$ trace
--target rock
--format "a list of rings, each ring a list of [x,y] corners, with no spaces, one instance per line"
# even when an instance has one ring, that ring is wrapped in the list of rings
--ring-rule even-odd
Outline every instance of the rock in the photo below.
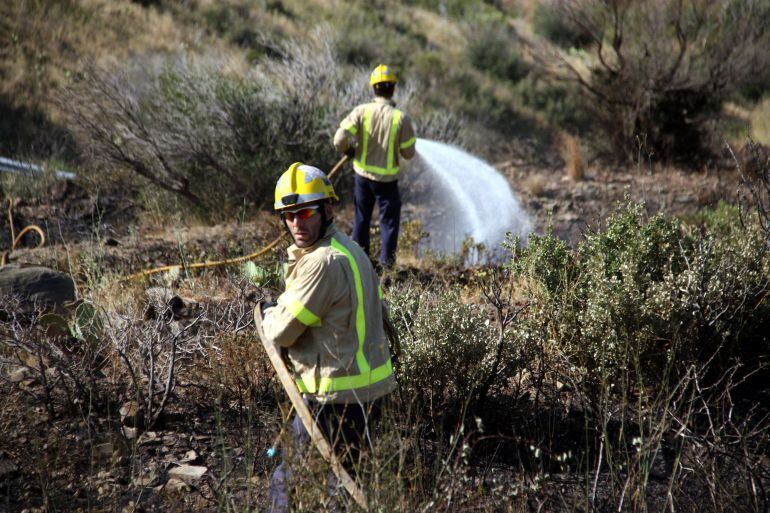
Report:
[[[198,310],[199,306],[195,300],[188,298],[182,298],[171,291],[173,290],[163,287],[153,287],[145,290],[148,306],[146,317],[149,319],[160,317],[171,318],[177,320],[191,317]]]
[[[162,444],[163,441],[161,436],[157,433],[152,431],[147,431],[141,435],[138,441],[139,445],[157,445]]]
[[[137,401],[128,401],[122,405],[119,411],[122,426],[124,426],[136,428],[141,426],[143,421],[143,412]]]
[[[198,455],[196,451],[194,450],[190,450],[178,461],[181,463],[193,463],[198,459]]]
[[[191,487],[185,482],[180,479],[174,478],[170,478],[162,488],[166,491],[171,492],[186,492],[191,490]]]
[[[182,464],[180,466],[170,469],[168,473],[172,478],[178,479],[190,484],[199,481],[202,476],[206,473],[207,467]]]
[[[9,378],[10,382],[14,383],[18,383],[24,381],[34,379],[34,374],[32,370],[27,367],[18,367],[9,373]]]
[[[157,475],[153,472],[151,472],[137,477],[133,480],[133,484],[138,487],[148,487],[155,486],[157,479]]]
[[[124,437],[128,440],[132,440],[137,438],[138,434],[138,429],[125,426],[122,426],[121,431]]]
[[[125,440],[120,434],[112,433],[108,435],[106,440],[93,446],[93,456],[96,461],[104,464],[108,463],[113,467],[119,465],[123,457],[127,454],[128,450]],[[99,475],[96,477],[104,477]]]
[[[0,267],[0,295],[11,295],[19,297],[22,302],[21,306],[26,309],[41,309],[47,311],[58,310],[64,308],[66,304],[75,301],[75,291],[74,282],[70,276],[42,266],[31,266],[15,264],[9,264]]]

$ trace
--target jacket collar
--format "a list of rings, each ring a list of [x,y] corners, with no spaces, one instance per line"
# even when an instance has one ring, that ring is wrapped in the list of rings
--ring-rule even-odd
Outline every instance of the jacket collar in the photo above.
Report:
[[[333,223],[328,227],[324,236],[320,238],[311,246],[304,248],[299,248],[294,244],[290,245],[287,250],[289,261],[294,261],[298,260],[303,256],[312,252],[319,247],[324,246],[328,246],[332,238],[335,234],[337,230]]]
[[[374,103],[385,104],[392,106],[395,106],[395,103],[392,98],[388,99],[380,96],[375,96],[374,99]]]

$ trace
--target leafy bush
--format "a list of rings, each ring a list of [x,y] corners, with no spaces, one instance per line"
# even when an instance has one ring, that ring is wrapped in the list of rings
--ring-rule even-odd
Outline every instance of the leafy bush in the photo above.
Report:
[[[317,33],[315,37],[285,44],[285,56],[278,60],[265,59],[245,76],[226,74],[217,64],[192,62],[186,58],[156,63],[137,61],[130,70],[91,69],[77,86],[69,90],[63,101],[76,136],[90,150],[85,156],[91,160],[99,174],[116,167],[126,168],[161,188],[183,196],[204,215],[229,211],[246,203],[269,204],[275,179],[293,161],[303,161],[328,169],[336,159],[330,140],[332,131],[342,114],[355,101],[347,95],[355,93],[344,86],[345,77],[332,52],[333,42],[327,34]]]
[[[589,381],[615,382],[621,374],[629,371],[649,386],[661,383],[669,370],[676,375],[695,362],[704,362],[716,356],[715,362],[724,362],[762,341],[768,307],[765,296],[768,279],[767,254],[761,231],[754,226],[743,229],[735,211],[715,216],[701,231],[660,215],[646,219],[642,204],[629,204],[610,218],[604,231],[589,234],[573,253],[550,234],[532,239],[520,258],[511,265],[533,296],[530,314],[521,329],[537,336],[547,336],[557,342],[572,363],[584,371]]]
[[[593,120],[578,89],[570,84],[566,83],[555,83],[535,74],[531,73],[516,84],[514,91],[520,98],[523,104],[540,113],[550,122],[555,125],[566,129],[585,130],[592,126]]]
[[[492,388],[501,386],[516,369],[517,354],[508,332],[499,340],[499,328],[491,318],[491,313],[484,306],[460,300],[460,288],[424,288],[408,286],[391,291],[391,316],[400,335],[402,350],[399,366],[408,371],[400,373],[399,378],[403,396],[415,400],[419,406],[430,406],[433,418],[452,418],[468,407],[471,399],[477,398],[480,388],[492,377]],[[509,364],[500,373],[500,363],[495,361],[499,343],[502,350],[498,359]]]
[[[516,44],[518,40],[516,32],[502,19],[493,17],[479,20],[469,26],[467,30],[469,43],[466,50],[467,58],[471,65],[497,78],[515,83],[527,75],[530,67],[520,58]]]
[[[565,48],[581,48],[591,43],[592,39],[591,33],[584,28],[580,26],[571,19],[564,16],[554,4],[556,2],[538,2],[533,14],[532,21],[533,28],[536,33],[545,37],[555,44]]]

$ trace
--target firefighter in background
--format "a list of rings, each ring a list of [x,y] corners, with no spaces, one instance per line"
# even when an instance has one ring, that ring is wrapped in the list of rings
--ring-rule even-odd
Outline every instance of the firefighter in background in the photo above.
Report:
[[[375,200],[379,209],[381,237],[382,241],[379,261],[384,268],[391,267],[395,261],[400,220],[401,201],[397,182],[400,169],[400,157],[407,159],[414,157],[416,139],[411,120],[405,113],[396,108],[392,99],[397,81],[395,73],[387,65],[378,65],[371,74],[370,81],[375,97],[373,101],[356,107],[343,119],[333,139],[336,150],[347,155],[352,159],[355,173],[354,201],[355,207],[355,219],[352,237],[369,255],[370,245],[369,231]]]
[[[371,423],[378,417],[384,400],[397,387],[388,342],[383,325],[383,308],[378,278],[368,257],[358,245],[334,227],[332,205],[338,198],[329,179],[320,169],[296,162],[280,177],[275,190],[275,207],[295,242],[288,249],[288,261],[285,277],[286,289],[278,298],[276,304],[260,303],[255,312],[256,323],[260,323],[267,341],[285,349],[293,366],[298,389],[304,396],[320,428],[348,468],[356,461],[360,444],[370,436]],[[288,512],[288,485],[292,475],[285,459],[275,470],[270,485],[271,512]],[[296,415],[292,423],[295,443],[300,446],[309,444],[309,435]]]

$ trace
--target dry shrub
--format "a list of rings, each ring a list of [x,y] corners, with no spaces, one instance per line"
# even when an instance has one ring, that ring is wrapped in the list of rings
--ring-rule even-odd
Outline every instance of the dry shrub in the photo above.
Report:
[[[562,148],[562,155],[565,162],[567,176],[574,182],[582,181],[585,173],[586,164],[583,155],[578,139],[570,134],[565,134],[562,139],[563,143]]]
[[[248,204],[261,205],[269,201],[276,178],[291,162],[303,161],[325,168],[337,159],[330,141],[331,131],[347,108],[353,104],[357,93],[346,87],[347,77],[337,62],[331,34],[319,31],[299,41],[286,41],[279,59],[264,59],[246,74],[230,73],[218,58],[201,59],[185,54],[170,58],[139,57],[123,67],[102,68],[91,66],[79,82],[64,94],[61,102],[76,137],[88,151],[83,154],[95,172],[91,178],[98,185],[102,175],[125,168],[155,186],[178,195],[194,206],[203,215],[224,215]]]
[[[559,0],[553,3],[559,15],[586,34],[592,43],[575,63],[575,55],[547,48],[541,56],[546,70],[557,62],[561,66],[562,78],[568,77],[578,83],[586,93],[601,130],[612,144],[616,155],[625,159],[633,158],[635,137],[643,139],[659,158],[697,164],[712,151],[713,121],[721,110],[721,103],[768,64],[770,5],[765,0],[698,2],[644,0],[635,2],[586,0],[576,1]]]
[[[546,190],[548,182],[547,178],[541,174],[529,174],[524,180],[521,184],[523,188],[529,195],[534,196],[539,196]]]

